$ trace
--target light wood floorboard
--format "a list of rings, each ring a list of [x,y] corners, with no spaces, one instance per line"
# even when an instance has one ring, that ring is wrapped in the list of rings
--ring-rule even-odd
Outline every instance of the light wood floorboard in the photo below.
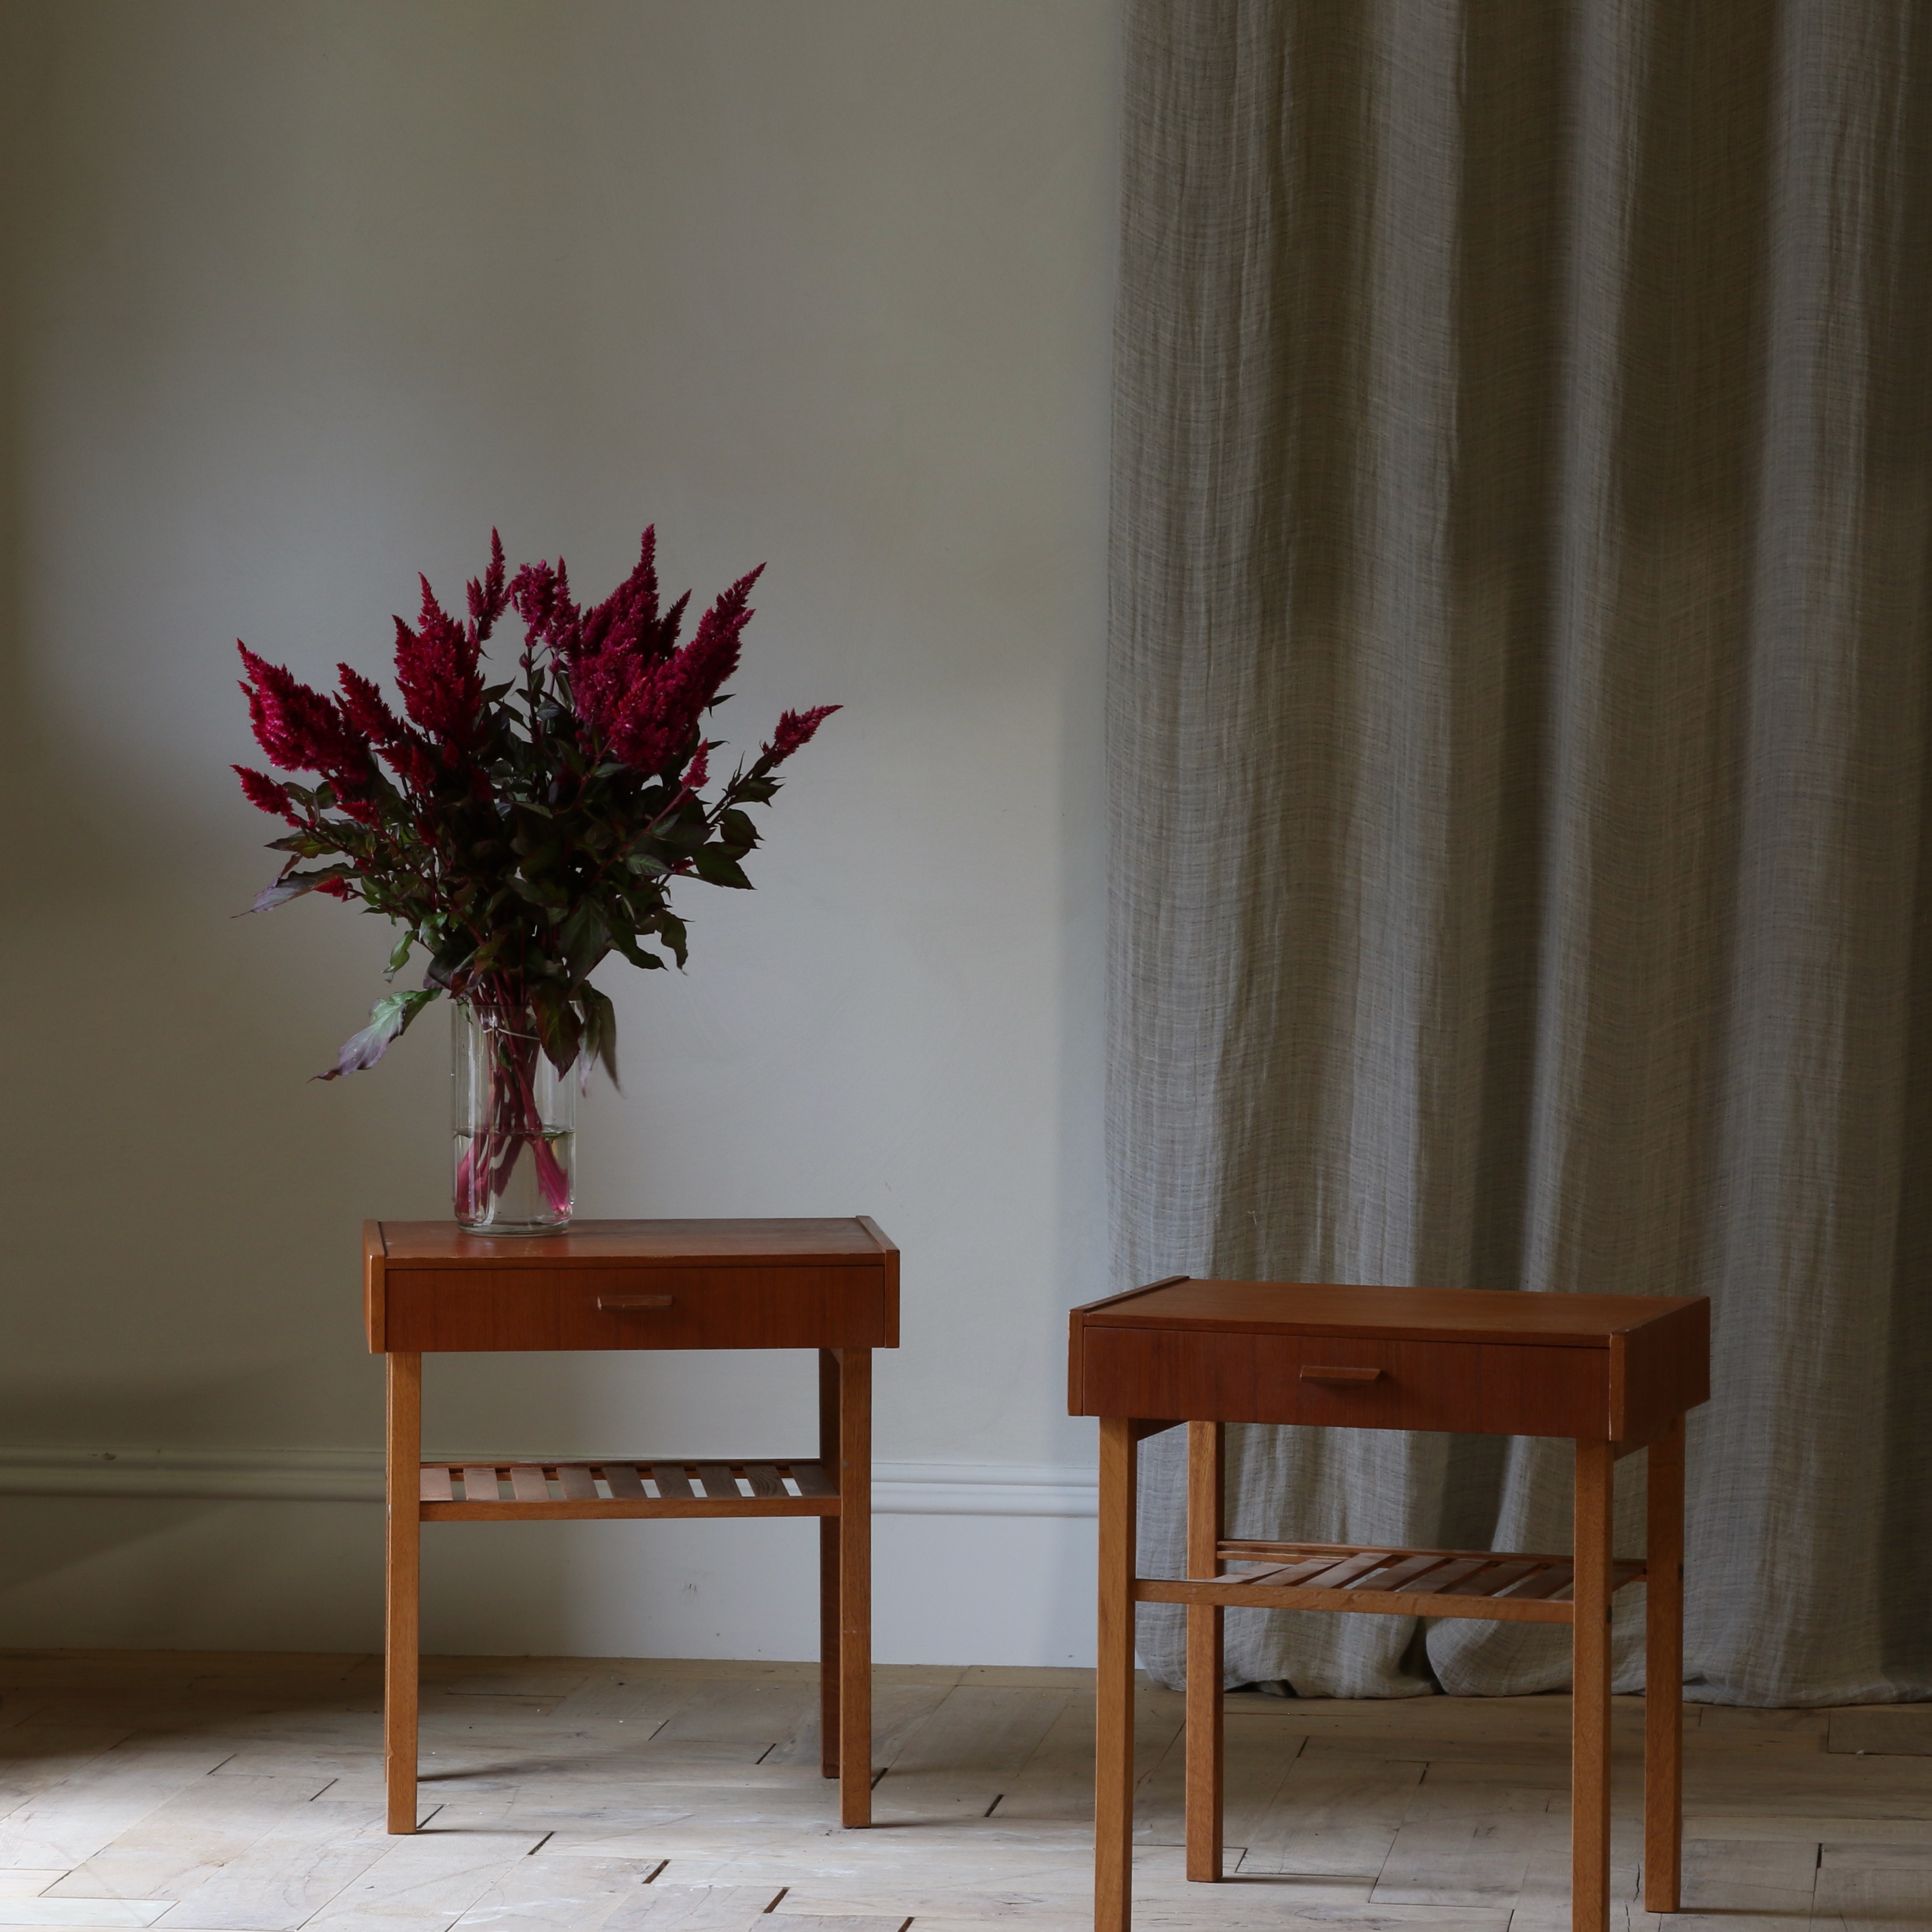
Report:
[[[995,1668],[880,1668],[876,1681],[874,1829],[841,1831],[835,1786],[818,1775],[816,1671],[812,1665],[622,1659],[429,1658],[423,1665],[421,1830],[398,1839],[382,1828],[380,1662],[374,1658],[68,1652],[0,1655],[0,1928],[94,1932],[1084,1932],[1090,1922],[1094,1699],[1090,1672]],[[1568,1700],[1562,1697],[1328,1702],[1235,1694],[1227,1699],[1226,1882],[1188,1884],[1181,1852],[1182,1700],[1148,1686],[1136,1707],[1136,1927],[1160,1932],[1567,1932]],[[1932,1932],[1932,1705],[1786,1712],[1687,1706],[1685,1911],[1666,1921],[1641,1910],[1640,1699],[1618,1699],[1613,1715],[1614,1932]]]

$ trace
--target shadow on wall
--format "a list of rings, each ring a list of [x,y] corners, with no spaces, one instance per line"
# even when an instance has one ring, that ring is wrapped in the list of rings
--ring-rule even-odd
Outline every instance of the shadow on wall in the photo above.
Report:
[[[380,1510],[364,1503],[296,1504],[300,1534],[287,1534],[290,1504],[66,1497],[7,1498],[0,1516],[0,1621],[9,1648],[61,1650],[170,1649],[185,1652],[380,1652],[382,1626]]]
[[[171,340],[148,338],[124,286],[100,286],[130,152],[106,124],[113,103],[89,89],[88,16],[13,9],[0,22],[0,65],[11,97],[0,117],[0,977],[8,1021],[0,1170],[8,1264],[0,1306],[0,1446],[368,1448],[380,1443],[382,1378],[361,1336],[359,1221],[448,1212],[444,1045],[437,1015],[371,1079],[310,1085],[379,991],[386,928],[321,902],[236,922],[278,859],[259,848],[273,830],[244,803],[202,742],[170,742],[164,721],[130,718],[128,691],[153,688],[155,661],[195,682],[192,705],[234,725],[224,756],[249,756],[245,718],[218,639],[184,634],[182,586],[139,581],[152,539],[126,522],[166,464],[142,442],[150,395],[208,378]],[[108,1551],[173,1538],[175,1554],[104,1567],[148,1601],[98,1641],[164,1642],[179,1618],[153,1592],[184,1592],[182,1628],[195,1624],[185,1554],[226,1504],[10,1498],[0,1504],[0,1637],[50,1574],[101,1568]],[[133,346],[99,385],[113,406],[88,413],[92,370],[76,365],[69,317],[111,312]],[[380,1587],[380,1543],[346,1528],[334,1540],[353,1574],[296,1582],[351,1606]],[[320,1534],[305,1505],[247,1516],[265,1572]],[[227,1640],[288,1647],[270,1627]]]

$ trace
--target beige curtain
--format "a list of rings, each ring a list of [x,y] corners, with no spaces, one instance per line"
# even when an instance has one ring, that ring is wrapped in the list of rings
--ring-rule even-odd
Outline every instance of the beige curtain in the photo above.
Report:
[[[1121,1282],[1172,1274],[1712,1296],[1716,1393],[1690,1432],[1690,1695],[1775,1704],[1932,1696],[1932,840],[1928,838],[1932,404],[1932,5],[1923,0],[1134,0],[1130,7],[1118,368],[1111,732],[1114,837],[1110,1136]],[[1566,1444],[1254,1429],[1237,1432],[1232,1492],[1238,1533],[1546,1550],[1568,1535]],[[1234,1612],[1229,1679],[1284,1679],[1306,1694],[1508,1693],[1566,1682],[1566,1636],[1532,1626]],[[1182,1510],[1175,1436],[1144,1450],[1144,1562],[1178,1574]],[[1168,1682],[1183,1671],[1176,1616],[1147,1613],[1142,1654]],[[1627,1628],[1620,1684],[1642,1684]]]

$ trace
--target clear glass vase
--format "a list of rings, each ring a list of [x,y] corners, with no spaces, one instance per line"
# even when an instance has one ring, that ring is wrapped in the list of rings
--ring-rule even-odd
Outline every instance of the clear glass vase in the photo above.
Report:
[[[452,1117],[454,1219],[466,1231],[494,1234],[540,1234],[567,1227],[574,1210],[574,1144],[578,1082],[574,1066],[560,1072],[542,1052],[533,1016],[521,1001],[473,997],[452,1002]]]

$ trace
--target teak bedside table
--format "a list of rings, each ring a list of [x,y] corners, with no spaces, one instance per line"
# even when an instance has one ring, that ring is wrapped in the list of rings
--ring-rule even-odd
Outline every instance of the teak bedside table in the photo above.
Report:
[[[409,1834],[416,1828],[419,1552],[421,1522],[711,1516],[816,1516],[820,1519],[822,1772],[841,1779],[841,1823],[851,1828],[870,1823],[870,1586],[871,1350],[898,1346],[898,1251],[869,1219],[578,1222],[562,1234],[520,1238],[470,1236],[448,1222],[364,1223],[365,1317],[370,1349],[386,1356],[387,1630],[385,1745],[388,1831]],[[520,1462],[502,1457],[424,1465],[421,1450],[421,1359],[426,1352],[813,1348],[819,1352],[819,1441],[816,1457],[774,1461],[649,1460]]]
[[[1221,1878],[1222,1625],[1228,1606],[1540,1622],[1573,1627],[1573,1932],[1606,1932],[1609,1914],[1610,1618],[1613,1592],[1647,1581],[1644,1905],[1653,1913],[1679,1909],[1684,1413],[1708,1398],[1707,1300],[1226,1282],[1179,1277],[1073,1310],[1070,1340],[1070,1412],[1101,1418],[1096,1913],[1096,1932],[1127,1932],[1130,1920],[1135,1602],[1186,1605],[1186,1859],[1190,1880]],[[1224,1538],[1224,1426],[1230,1421],[1570,1437],[1576,1444],[1574,1550],[1568,1556],[1235,1540]],[[1136,1443],[1184,1422],[1188,1428],[1187,1578],[1147,1580],[1136,1575]],[[1623,1454],[1648,1448],[1647,1557],[1616,1561],[1612,1544],[1613,1465]]]

